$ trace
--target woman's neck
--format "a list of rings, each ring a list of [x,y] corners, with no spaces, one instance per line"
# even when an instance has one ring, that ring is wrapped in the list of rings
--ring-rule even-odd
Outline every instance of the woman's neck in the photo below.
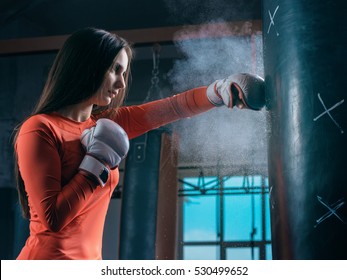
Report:
[[[94,105],[87,105],[82,103],[74,105],[68,106],[67,106],[58,110],[59,111],[56,112],[65,117],[78,122],[83,122],[90,118],[93,106]]]

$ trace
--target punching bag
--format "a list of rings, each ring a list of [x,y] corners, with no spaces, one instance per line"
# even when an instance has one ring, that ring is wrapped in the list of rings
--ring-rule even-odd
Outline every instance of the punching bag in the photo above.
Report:
[[[339,0],[324,1],[320,0],[263,0],[263,23],[264,67],[268,113],[269,135],[268,159],[273,259],[347,259],[347,141],[346,136],[347,132],[346,37],[347,32],[345,1]]]
[[[167,130],[163,129],[157,129],[147,133],[130,141],[130,149],[126,160],[124,176],[124,188],[122,195],[119,253],[119,259],[128,260],[140,260],[171,259],[175,259],[176,237],[177,211],[178,185],[177,180],[177,156],[176,141],[174,135]]]

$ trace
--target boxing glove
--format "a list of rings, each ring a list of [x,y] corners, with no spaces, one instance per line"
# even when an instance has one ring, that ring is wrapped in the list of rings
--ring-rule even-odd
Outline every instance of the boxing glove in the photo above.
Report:
[[[245,73],[241,73],[237,74],[234,74],[226,78],[221,80],[217,80],[207,87],[207,96],[210,102],[216,106],[224,105],[230,108],[236,106],[240,108],[246,108],[254,110],[258,110],[262,109],[265,105],[265,92],[264,79],[259,76],[251,74]]]
[[[117,123],[108,119],[99,119],[94,127],[84,130],[80,138],[80,140],[86,151],[86,154],[81,163],[79,169],[84,171],[96,178],[101,186],[103,187],[107,182],[110,170],[116,168],[120,163],[122,159],[126,156],[129,149],[129,140],[127,134]]]

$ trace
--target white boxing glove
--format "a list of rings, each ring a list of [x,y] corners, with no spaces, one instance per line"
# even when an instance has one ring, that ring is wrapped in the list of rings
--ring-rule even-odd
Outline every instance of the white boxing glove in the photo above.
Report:
[[[116,168],[120,163],[122,159],[126,156],[129,149],[129,140],[125,131],[116,123],[108,119],[99,119],[94,127],[84,130],[80,138],[82,144],[86,150],[86,154],[79,167],[79,169],[84,171],[96,178],[102,187],[107,183],[110,170]]]
[[[234,74],[226,78],[221,80],[217,80],[207,87],[207,96],[210,102],[216,106],[226,105],[229,108],[236,106],[240,108],[246,108],[254,110],[258,110],[262,109],[265,105],[265,92],[264,79],[259,76],[251,74],[245,73],[241,73],[237,74]]]

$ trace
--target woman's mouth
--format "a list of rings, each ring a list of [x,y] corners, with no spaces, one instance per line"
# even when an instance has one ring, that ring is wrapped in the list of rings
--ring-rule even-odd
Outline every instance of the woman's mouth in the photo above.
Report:
[[[111,98],[115,98],[117,94],[117,91],[113,90],[109,90],[108,93],[109,93]]]

